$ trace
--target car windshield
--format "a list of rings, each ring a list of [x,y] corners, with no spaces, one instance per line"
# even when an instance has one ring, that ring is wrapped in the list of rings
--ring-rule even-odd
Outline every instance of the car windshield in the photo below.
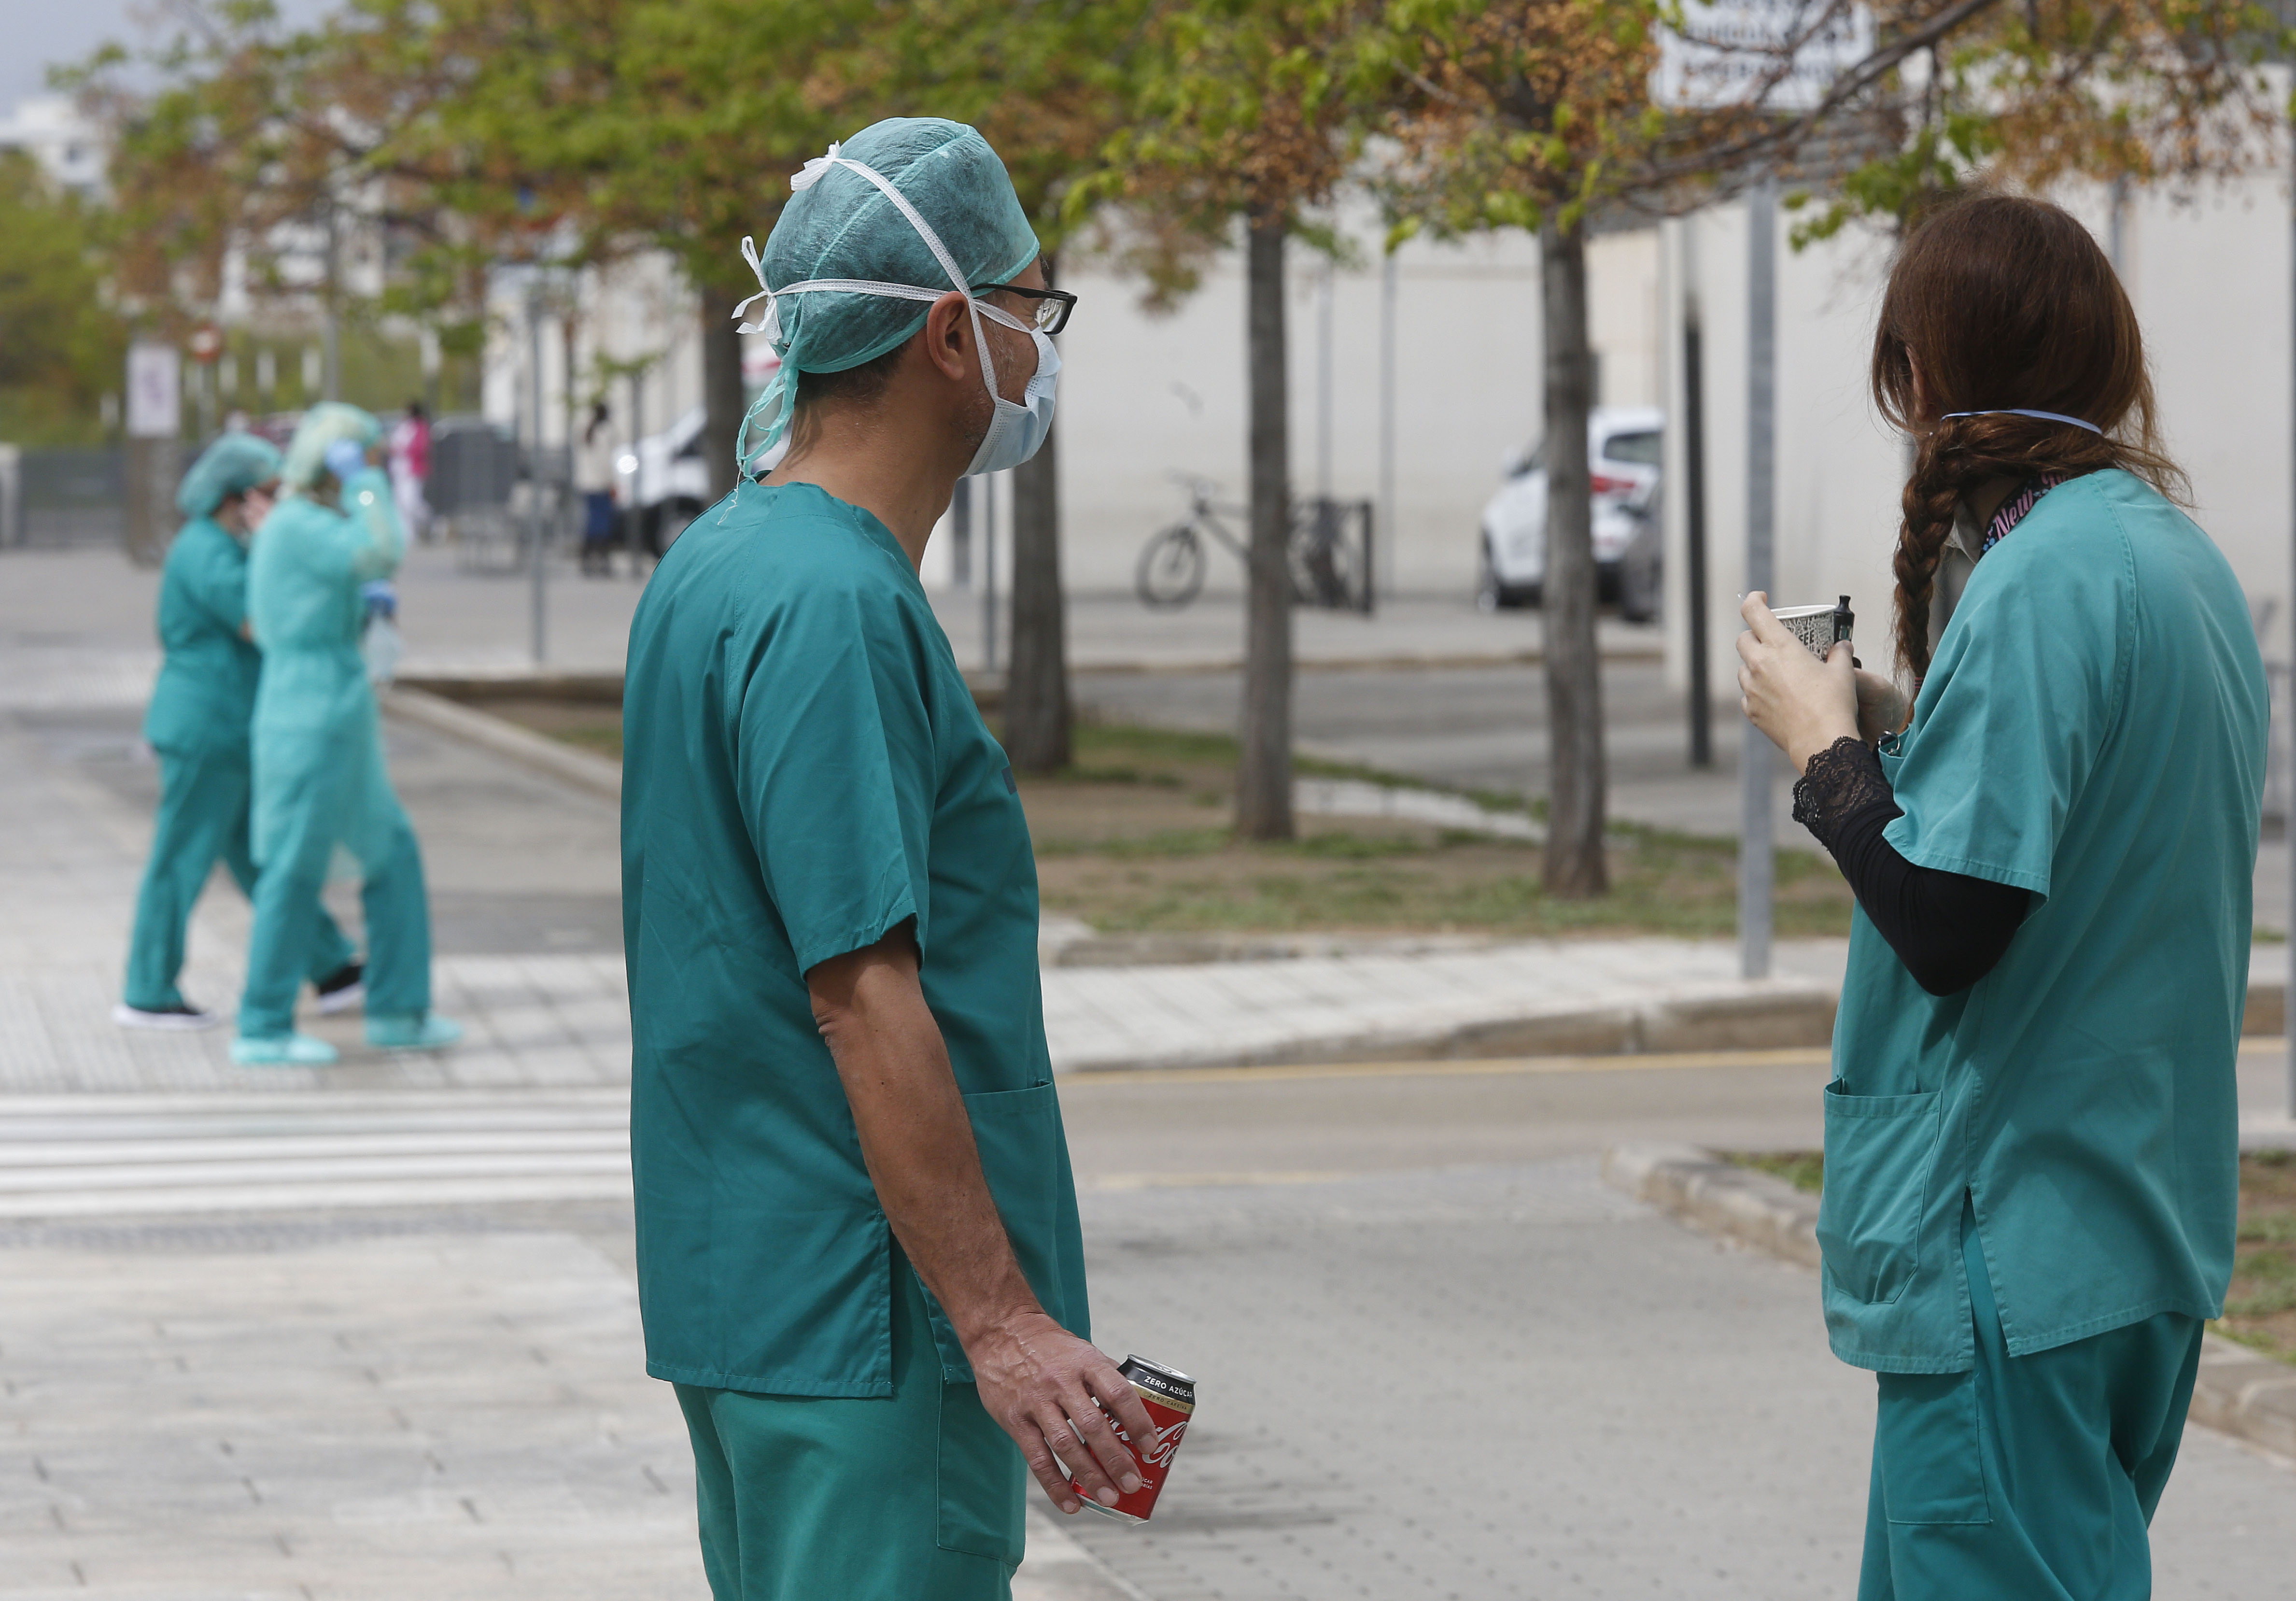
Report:
[[[1656,431],[1621,432],[1611,435],[1603,444],[1601,454],[1606,460],[1637,464],[1656,465],[1660,464],[1661,434]]]

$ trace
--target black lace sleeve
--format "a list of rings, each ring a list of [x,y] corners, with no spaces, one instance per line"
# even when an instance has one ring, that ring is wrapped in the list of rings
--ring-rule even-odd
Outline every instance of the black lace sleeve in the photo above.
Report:
[[[1913,865],[1886,841],[1883,830],[1902,814],[1874,751],[1856,738],[1845,737],[1813,757],[1793,790],[1793,814],[1833,855],[1869,918],[1924,990],[1943,997],[1973,985],[1998,963],[2030,907],[2028,891],[1992,881]]]
[[[1858,738],[1845,736],[1811,758],[1804,773],[1793,786],[1792,819],[1808,828],[1818,842],[1839,858],[1835,845],[1842,830],[1851,820],[1874,811],[1884,812],[1883,823],[1901,816],[1875,751]]]

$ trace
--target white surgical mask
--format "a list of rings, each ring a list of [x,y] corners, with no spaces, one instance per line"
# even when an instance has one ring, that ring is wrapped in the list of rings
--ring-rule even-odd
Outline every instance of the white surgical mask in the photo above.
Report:
[[[879,189],[915,228],[955,286],[966,293],[985,384],[994,406],[991,423],[964,474],[970,476],[1007,470],[1026,462],[1039,450],[1048,432],[1055,407],[1060,357],[1050,337],[975,295],[939,236],[899,191],[872,168],[842,156],[834,144],[826,156],[812,159],[791,179],[793,191],[808,188],[834,164],[857,172]],[[777,342],[780,336],[775,303],[780,296],[811,291],[861,293],[932,302],[948,291],[876,281],[836,279],[804,281],[775,291],[767,287],[753,239],[746,236],[742,248],[768,303],[761,322],[741,324],[741,333],[761,333]],[[1032,337],[1037,363],[1020,403],[1003,398],[982,322],[985,317]],[[738,318],[759,296],[750,297],[734,308]]]

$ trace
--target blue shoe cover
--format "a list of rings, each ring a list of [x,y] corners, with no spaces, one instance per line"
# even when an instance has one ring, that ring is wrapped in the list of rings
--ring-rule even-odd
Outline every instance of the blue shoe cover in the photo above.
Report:
[[[277,1065],[299,1066],[324,1066],[336,1063],[339,1055],[333,1047],[323,1040],[297,1032],[283,1036],[265,1038],[237,1037],[232,1043],[229,1053],[232,1062],[242,1066]]]
[[[463,1035],[461,1026],[438,1014],[369,1014],[365,1023],[367,1044],[377,1048],[424,1050],[439,1049],[457,1042]]]

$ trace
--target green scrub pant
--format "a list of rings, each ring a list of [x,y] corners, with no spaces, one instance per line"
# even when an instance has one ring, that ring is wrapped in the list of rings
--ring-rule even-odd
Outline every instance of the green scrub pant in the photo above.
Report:
[[[250,850],[250,768],[244,756],[160,753],[160,794],[151,854],[139,890],[124,996],[128,1006],[157,1012],[185,1005],[176,982],[184,961],[187,923],[219,857],[244,893],[253,899],[258,876]],[[307,956],[296,970],[298,978],[325,979],[353,960],[355,953],[341,930],[314,899]]]
[[[1018,1448],[983,1408],[973,1383],[946,1383],[915,1277],[896,1252],[892,1310],[893,1396],[884,1399],[788,1397],[676,1385],[695,1453],[701,1534],[706,1571],[715,1601],[1007,1601],[1012,1574],[1021,1559],[1029,1474]]]
[[[2148,1525],[2175,1462],[2197,1371],[2203,1325],[2191,1317],[2170,1312],[2051,1350],[2009,1357],[1978,1236],[1965,1204],[1961,1242],[1975,1326],[1975,1368],[1957,1375],[1879,1375],[1879,1412],[1859,1601],[2144,1601],[2152,1595]]]
[[[340,800],[321,782],[280,802],[254,891],[255,918],[237,1026],[242,1039],[275,1039],[291,1033],[306,951],[315,938],[314,920],[324,916],[319,899],[339,834]],[[395,800],[370,835],[361,890],[367,947],[365,1005],[367,1017],[428,1014],[430,1003],[430,940],[425,883],[420,850],[412,827]]]

